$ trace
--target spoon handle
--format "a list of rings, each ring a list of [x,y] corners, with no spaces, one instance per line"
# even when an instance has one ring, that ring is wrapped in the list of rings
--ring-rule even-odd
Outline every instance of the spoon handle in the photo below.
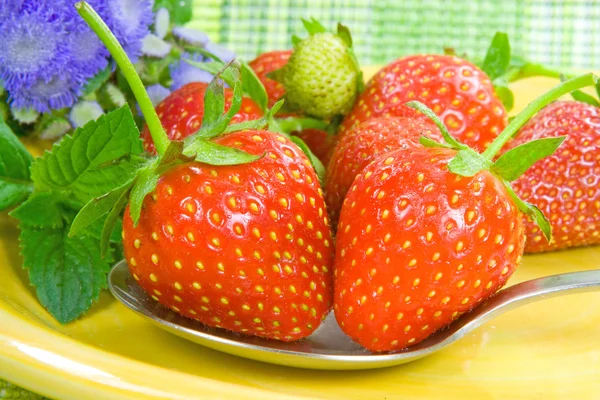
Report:
[[[600,291],[600,270],[590,270],[549,276],[519,283],[502,290],[463,316],[452,325],[446,335],[448,341],[454,341],[476,328],[499,315],[516,308],[527,304],[554,297],[571,294],[595,291]]]

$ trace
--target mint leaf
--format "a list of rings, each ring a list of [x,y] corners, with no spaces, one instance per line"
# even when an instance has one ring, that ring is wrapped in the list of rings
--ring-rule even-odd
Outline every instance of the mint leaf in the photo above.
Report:
[[[497,160],[492,168],[493,172],[510,182],[516,180],[534,164],[538,161],[554,153],[567,137],[562,135],[561,137],[545,138],[531,141],[516,147],[506,152]]]
[[[239,149],[223,146],[207,140],[197,140],[187,147],[185,154],[190,156],[195,154],[195,160],[204,163],[211,165],[235,165],[249,163],[257,160],[262,157],[245,152]]]
[[[182,25],[192,20],[193,12],[193,0],[155,0],[154,5],[154,12],[161,8],[166,8],[169,12],[171,20],[177,25]]]
[[[29,168],[33,159],[31,155],[7,125],[2,121],[0,121],[0,211],[7,209],[20,203],[26,199],[33,189],[33,185],[31,184]]]
[[[483,157],[481,154],[471,149],[462,149],[457,154],[448,164],[448,167],[451,172],[463,176],[473,176],[483,169],[487,170],[492,166],[492,162]]]
[[[256,102],[263,111],[267,111],[268,105],[268,96],[265,88],[262,83],[253,70],[246,62],[241,62],[241,76],[243,91],[245,93]]]
[[[318,33],[323,33],[327,32],[327,29],[318,21],[314,18],[309,19],[311,20],[302,19],[302,22],[304,26],[308,33],[312,35]]]
[[[51,152],[46,152],[42,157],[35,160],[31,167],[31,174],[36,188],[43,190],[53,190],[66,192],[82,203],[86,203],[91,199],[106,193],[130,180],[142,161],[141,157],[134,157],[141,154],[143,150],[139,137],[139,133],[129,108],[125,106],[100,117],[98,120],[90,122],[75,131],[72,136],[68,135],[53,146]]]
[[[506,73],[510,64],[511,52],[508,36],[506,33],[498,32],[495,35],[487,52],[482,67],[483,71],[489,76],[492,81]]]
[[[24,202],[10,213],[11,216],[20,220],[22,226],[34,228],[56,229],[63,228],[67,221],[65,216],[69,214],[79,207],[79,205],[68,200],[59,193],[47,192],[36,192]]]
[[[71,205],[64,203],[56,196],[40,197],[36,194],[38,201],[44,200],[47,207],[56,210],[60,216],[61,224],[43,224],[36,228],[37,218],[27,214],[19,215],[21,232],[20,236],[21,252],[24,258],[23,267],[29,270],[30,283],[35,287],[41,304],[61,323],[68,323],[85,313],[98,296],[101,289],[106,287],[106,275],[109,271],[112,258],[101,259],[98,240],[89,235],[85,234],[74,237],[68,237],[69,226],[76,212]],[[58,221],[55,214],[53,223]]]
[[[133,184],[133,180],[131,180],[106,194],[91,200],[78,212],[70,228],[69,235],[70,237],[78,235],[95,222],[111,211],[115,206],[124,193],[128,193]]]
[[[432,120],[437,126],[442,134],[445,141],[455,149],[467,149],[467,147],[456,140],[449,132],[447,128],[436,114],[432,110],[422,103],[417,101],[410,101],[405,104],[407,107],[415,109],[419,111]]]

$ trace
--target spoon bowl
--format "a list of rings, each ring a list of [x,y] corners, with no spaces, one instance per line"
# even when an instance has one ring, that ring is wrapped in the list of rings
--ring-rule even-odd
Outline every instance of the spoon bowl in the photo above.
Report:
[[[113,295],[126,306],[155,325],[176,335],[209,348],[241,357],[274,364],[300,368],[328,370],[350,370],[379,368],[407,363],[434,353],[450,345],[478,327],[497,316],[520,306],[556,296],[600,290],[600,270],[583,271],[544,277],[520,283],[499,291],[496,295],[483,302],[445,329],[441,330],[419,343],[401,351],[378,353],[370,352],[354,342],[341,331],[332,312],[312,335],[300,341],[287,343],[239,334],[220,329],[208,327],[196,321],[183,317],[161,305],[149,297],[131,276],[125,261],[121,261],[114,266],[109,275],[109,287]]]

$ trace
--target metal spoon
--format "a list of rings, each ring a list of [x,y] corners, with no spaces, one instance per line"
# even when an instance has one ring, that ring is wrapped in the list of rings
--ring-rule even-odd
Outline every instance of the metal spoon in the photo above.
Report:
[[[310,337],[297,342],[287,343],[245,336],[223,330],[208,327],[196,321],[185,318],[169,310],[150,298],[131,276],[124,260],[115,265],[109,276],[109,287],[114,296],[129,308],[159,327],[181,337],[213,349],[238,356],[269,363],[301,368],[331,370],[369,369],[402,364],[424,357],[438,351],[460,339],[481,325],[497,316],[520,306],[556,296],[600,290],[600,270],[585,271],[549,276],[520,283],[504,289],[460,318],[447,328],[436,333],[422,342],[402,351],[386,353],[371,353],[352,341],[341,331],[332,313]]]

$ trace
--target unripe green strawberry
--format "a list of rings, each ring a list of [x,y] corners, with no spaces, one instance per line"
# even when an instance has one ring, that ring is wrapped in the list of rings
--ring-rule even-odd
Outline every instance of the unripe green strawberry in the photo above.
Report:
[[[291,56],[287,65],[274,73],[273,77],[284,85],[286,92],[286,99],[291,109],[301,111],[305,114],[314,117],[328,120],[338,115],[343,115],[349,112],[353,105],[362,84],[362,75],[352,49],[352,42],[348,30],[343,27],[338,27],[338,33],[327,32],[317,21],[303,21],[311,36],[302,40],[296,40],[295,49]]]

